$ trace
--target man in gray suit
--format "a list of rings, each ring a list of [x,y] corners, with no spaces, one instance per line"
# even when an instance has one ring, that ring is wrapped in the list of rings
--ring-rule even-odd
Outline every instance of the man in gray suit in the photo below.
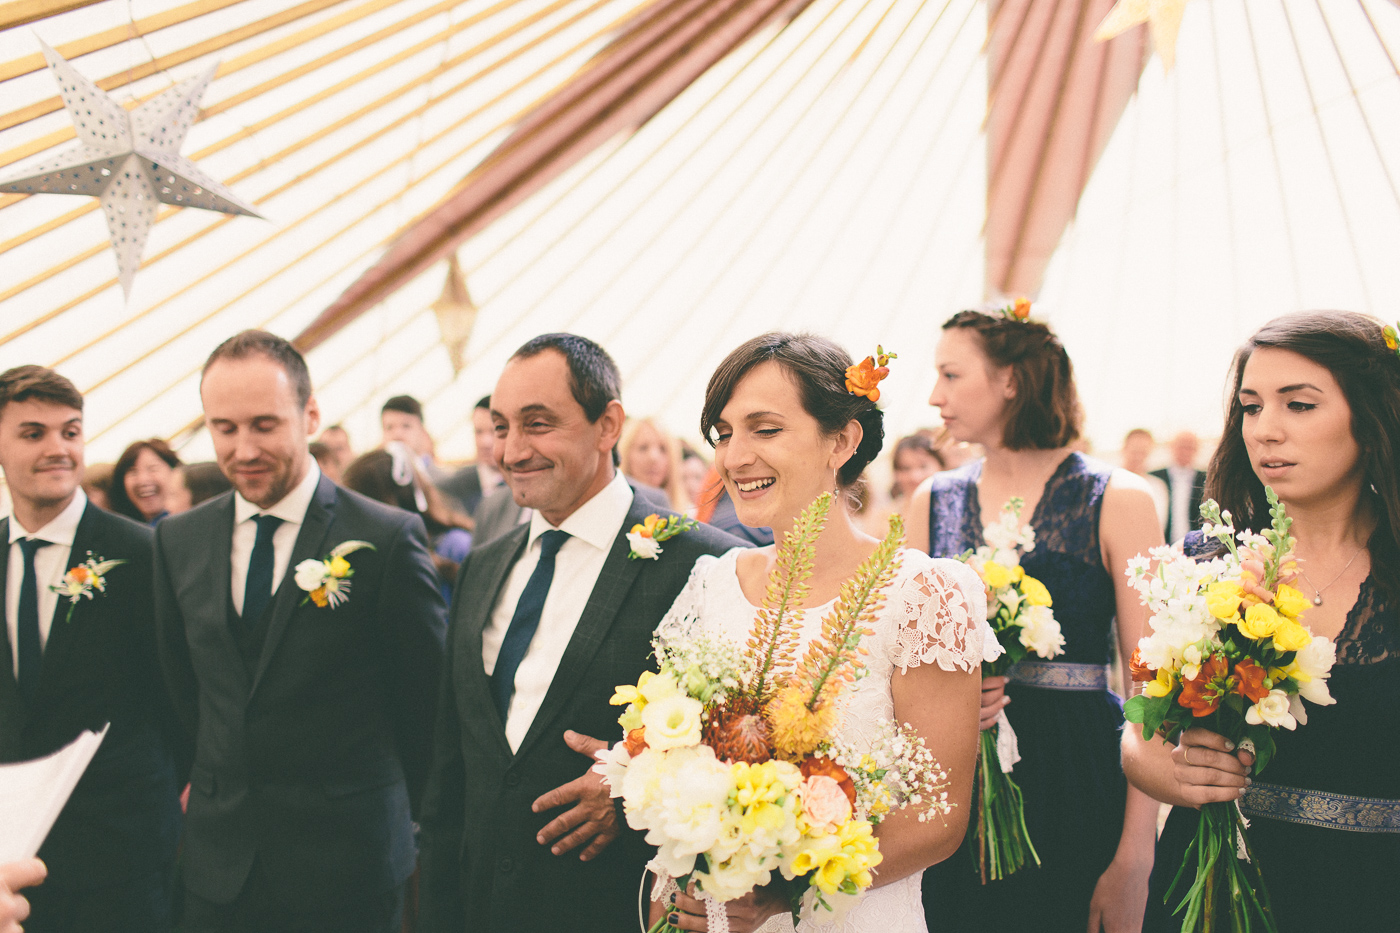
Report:
[[[156,618],[162,667],[193,749],[183,858],[186,933],[396,933],[415,856],[411,818],[427,773],[445,628],[444,610],[421,518],[338,487],[320,474],[306,447],[320,420],[305,361],[287,341],[263,331],[246,331],[218,346],[204,367],[200,393],[220,466],[236,489],[157,525],[155,567]]]
[[[740,542],[703,524],[667,541],[657,559],[632,559],[626,533],[653,512],[670,514],[645,502],[615,468],[613,453],[624,421],[616,365],[601,347],[573,334],[549,334],[528,342],[509,360],[491,398],[497,459],[518,504],[534,510],[530,520],[470,555],[462,567],[453,603],[429,790],[424,805],[420,928],[430,933],[624,930],[636,928],[638,891],[649,850],[640,835],[620,826],[617,813],[599,776],[589,771],[593,752],[623,737],[610,698],[617,684],[634,683],[649,664],[652,634],[702,554],[720,554]]]

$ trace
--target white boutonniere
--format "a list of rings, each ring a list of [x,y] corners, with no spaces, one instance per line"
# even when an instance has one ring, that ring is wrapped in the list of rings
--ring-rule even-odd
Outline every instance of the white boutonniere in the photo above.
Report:
[[[325,559],[307,559],[297,565],[294,572],[296,585],[307,594],[300,606],[312,601],[317,606],[335,608],[348,601],[354,571],[347,558],[356,551],[367,548],[371,550],[376,549],[368,541],[352,540],[340,543]]]
[[[662,552],[661,543],[698,525],[695,520],[679,516],[673,516],[668,519],[663,519],[657,514],[653,513],[645,518],[643,523],[634,525],[626,536],[631,546],[630,559],[657,559]]]
[[[69,609],[65,619],[65,623],[70,623],[77,604],[84,598],[91,600],[95,597],[95,593],[105,593],[107,573],[114,568],[127,562],[125,559],[105,560],[87,551],[88,559],[67,571],[59,584],[50,585],[49,589],[70,601]]]

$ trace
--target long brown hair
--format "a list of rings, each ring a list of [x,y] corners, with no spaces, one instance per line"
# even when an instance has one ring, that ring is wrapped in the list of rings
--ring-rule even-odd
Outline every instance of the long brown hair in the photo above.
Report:
[[[956,314],[943,324],[943,329],[969,329],[978,335],[984,353],[995,366],[1010,367],[1016,391],[1007,408],[1007,422],[1002,443],[1010,450],[1042,449],[1049,450],[1067,446],[1081,437],[1083,414],[1070,359],[1061,341],[1047,325],[1037,321],[1014,319],[967,309]]]
[[[1384,588],[1392,603],[1400,602],[1400,550],[1397,546],[1396,529],[1400,527],[1400,478],[1397,474],[1396,446],[1400,443],[1400,359],[1385,345],[1381,323],[1368,315],[1342,311],[1309,311],[1279,317],[1260,328],[1237,352],[1232,365],[1224,431],[1208,468],[1205,494],[1233,513],[1235,528],[1262,530],[1270,520],[1264,486],[1253,470],[1242,434],[1244,411],[1239,396],[1245,366],[1255,350],[1267,348],[1291,351],[1327,369],[1338,383],[1351,410],[1351,431],[1361,450],[1362,496],[1368,498],[1379,522],[1368,543],[1372,558],[1374,579]]]

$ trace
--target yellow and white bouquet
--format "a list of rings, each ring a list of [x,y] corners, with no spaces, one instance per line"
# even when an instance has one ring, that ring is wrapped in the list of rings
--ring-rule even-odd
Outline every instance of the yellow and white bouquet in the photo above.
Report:
[[[983,676],[1000,676],[1031,654],[1047,660],[1063,653],[1064,637],[1052,610],[1053,600],[1043,582],[1026,574],[1020,564],[1021,556],[1034,550],[1035,538],[1032,526],[1019,521],[1024,501],[1014,497],[1003,508],[998,522],[984,530],[985,544],[961,556],[986,584],[990,623],[1004,651],[996,660],[983,662]],[[972,847],[982,883],[1003,878],[1024,867],[1028,856],[1039,866],[1040,862],[1025,825],[1022,792],[1009,775],[1018,757],[1011,728],[1003,714],[998,723],[980,733],[978,777],[974,784],[974,803],[978,818],[968,826],[968,844]]]
[[[1261,772],[1274,756],[1273,728],[1294,729],[1308,720],[1304,700],[1320,706],[1335,703],[1326,684],[1335,658],[1335,645],[1325,637],[1313,635],[1300,620],[1311,602],[1290,584],[1295,575],[1291,522],[1273,490],[1265,487],[1273,525],[1261,534],[1233,530],[1231,516],[1210,499],[1201,506],[1205,534],[1222,542],[1224,555],[1201,564],[1172,548],[1153,548],[1154,570],[1148,557],[1133,558],[1127,572],[1151,613],[1152,633],[1141,639],[1129,665],[1133,679],[1144,684],[1143,693],[1125,702],[1126,720],[1142,725],[1144,739],[1157,735],[1173,744],[1184,729],[1196,724],[1255,754],[1254,774]],[[1197,833],[1167,894],[1169,900],[1184,877],[1191,885],[1175,911],[1183,913],[1183,933],[1221,929],[1276,933],[1267,891],[1246,834],[1247,824],[1237,802],[1202,805]]]
[[[818,910],[842,911],[873,882],[872,871],[882,860],[873,827],[894,808],[921,807],[920,819],[948,813],[947,777],[914,731],[891,722],[870,748],[856,749],[838,740],[842,695],[864,672],[860,642],[881,606],[899,563],[902,523],[894,517],[887,537],[844,585],[817,638],[798,659],[798,613],[806,595],[817,540],[833,500],[827,493],[806,510],[784,540],[747,645],[743,649],[703,638],[660,638],[654,643],[660,670],[643,674],[636,684],[619,686],[611,702],[626,708],[619,719],[627,738],[599,755],[598,771],[622,801],[628,823],[658,849],[651,866],[659,874],[658,895],[670,879],[683,889],[691,882],[710,903],[734,900],[779,878],[787,888],[795,919]],[[650,933],[676,929],[663,917]]]

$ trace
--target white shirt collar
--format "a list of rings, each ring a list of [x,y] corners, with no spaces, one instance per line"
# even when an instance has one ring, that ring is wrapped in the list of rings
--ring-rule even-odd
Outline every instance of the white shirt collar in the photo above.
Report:
[[[601,490],[571,513],[557,528],[605,552],[610,550],[632,505],[634,493],[621,471],[615,470],[613,479]],[[527,549],[545,532],[556,528],[536,509],[532,514]]]
[[[322,473],[315,459],[308,456],[309,466],[307,473],[299,483],[274,505],[267,509],[262,509],[235,492],[235,526],[260,514],[267,514],[281,518],[284,522],[298,524],[303,522],[307,510],[316,490]]]
[[[33,537],[53,544],[71,547],[88,500],[81,486],[76,489],[73,499],[66,508],[42,528],[31,534],[11,514],[9,525],[9,543],[12,544],[19,539]]]

